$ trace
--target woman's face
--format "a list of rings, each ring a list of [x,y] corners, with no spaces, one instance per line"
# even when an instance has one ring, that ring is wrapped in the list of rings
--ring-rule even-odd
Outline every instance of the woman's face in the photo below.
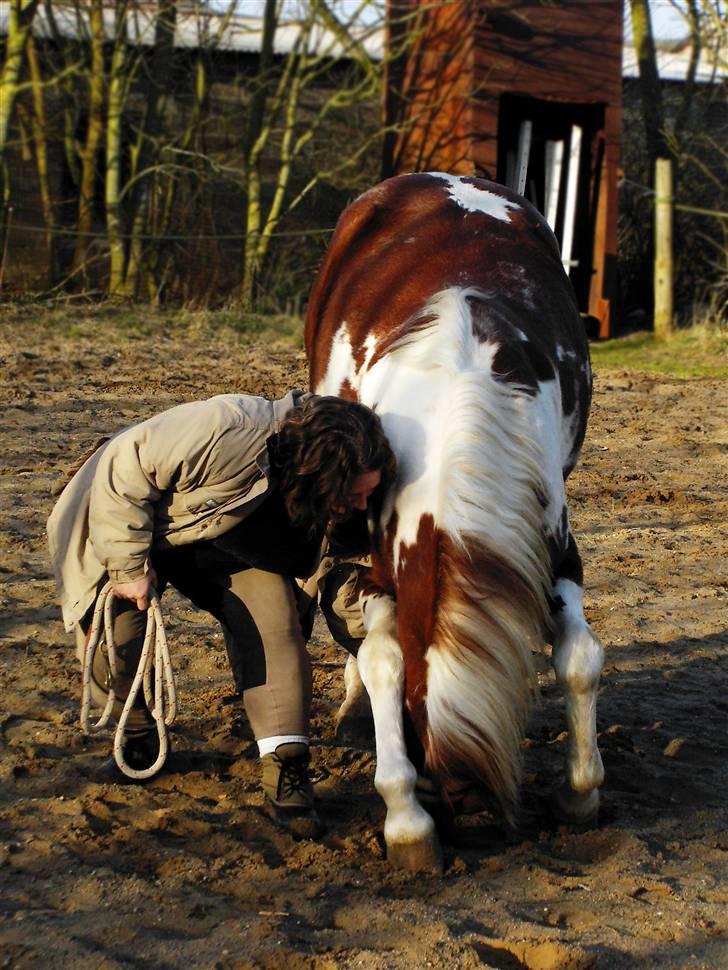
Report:
[[[346,494],[342,496],[332,507],[332,512],[337,519],[347,518],[354,510],[366,511],[368,500],[381,482],[381,470],[368,470],[357,476],[351,484]]]

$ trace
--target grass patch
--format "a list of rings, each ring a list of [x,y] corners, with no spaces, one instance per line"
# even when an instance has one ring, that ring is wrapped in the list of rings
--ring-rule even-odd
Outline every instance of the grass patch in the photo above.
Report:
[[[164,309],[143,305],[108,301],[101,303],[64,299],[55,301],[15,300],[0,303],[0,316],[5,334],[12,331],[14,341],[21,337],[24,329],[78,339],[95,335],[104,330],[130,337],[154,337],[198,339],[228,333],[243,341],[283,342],[299,349],[303,344],[303,322],[295,317],[246,313],[233,307],[218,310]],[[591,355],[594,369],[598,371],[636,371],[682,378],[728,378],[728,327],[714,319],[676,331],[668,341],[656,341],[652,333],[642,332],[619,338],[591,343]]]
[[[303,321],[294,317],[246,313],[234,308],[217,310],[163,309],[144,305],[110,301],[99,303],[69,300],[57,300],[52,302],[34,301],[10,301],[2,304],[2,321],[8,328],[38,328],[63,336],[78,339],[107,328],[118,334],[134,337],[164,336],[172,339],[176,336],[196,338],[227,330],[233,332],[241,339],[281,341],[300,347],[303,343]]]
[[[215,330],[227,327],[243,337],[282,340],[299,346],[303,346],[303,321],[296,317],[248,313],[233,308],[214,311],[182,311],[178,314],[180,324],[189,327],[193,332]]]
[[[681,378],[728,378],[728,327],[717,324],[696,324],[687,328],[676,330],[668,340],[658,342],[652,333],[636,333],[624,337],[593,343],[590,348],[593,368],[598,371],[620,370],[637,371]]]

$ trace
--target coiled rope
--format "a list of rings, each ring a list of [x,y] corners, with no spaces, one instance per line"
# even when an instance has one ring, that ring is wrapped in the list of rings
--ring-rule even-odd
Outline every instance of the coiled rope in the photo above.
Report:
[[[128,777],[139,780],[152,778],[164,765],[169,749],[167,729],[174,721],[177,711],[175,680],[167,643],[159,599],[156,593],[152,590],[147,615],[146,633],[136,673],[117,725],[114,737],[113,754],[119,769]],[[96,733],[107,726],[116,698],[113,686],[116,679],[116,652],[113,637],[113,603],[115,596],[109,581],[98,594],[84,660],[80,723],[84,733],[88,735]],[[126,723],[142,686],[147,707],[153,716],[159,741],[159,753],[153,764],[146,769],[136,770],[126,763],[123,752],[126,735]],[[95,653],[106,642],[111,679],[106,705],[99,720],[94,724],[90,721],[92,672]],[[154,689],[152,692],[152,668],[154,672]]]

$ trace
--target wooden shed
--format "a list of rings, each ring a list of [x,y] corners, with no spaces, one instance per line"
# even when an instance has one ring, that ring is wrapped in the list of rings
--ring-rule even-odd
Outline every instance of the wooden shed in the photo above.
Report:
[[[384,173],[436,170],[482,175],[517,189],[542,211],[555,231],[584,316],[591,317],[601,337],[612,334],[617,310],[617,236],[619,140],[621,120],[622,0],[447,0],[424,3],[419,0],[389,0],[391,17],[386,113],[391,132],[385,144]]]

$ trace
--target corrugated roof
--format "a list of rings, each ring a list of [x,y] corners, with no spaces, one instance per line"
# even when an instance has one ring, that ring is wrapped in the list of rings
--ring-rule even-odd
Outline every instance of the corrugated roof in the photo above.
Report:
[[[657,50],[657,56],[659,75],[662,80],[677,81],[684,81],[687,76],[691,55],[691,46],[688,40],[670,45],[673,49],[668,49],[668,45]],[[710,83],[725,78],[728,74],[728,51],[724,51],[721,58],[712,50],[704,50],[701,55],[696,76],[697,82]],[[639,71],[636,52],[631,43],[625,43],[623,47],[622,73],[624,77],[639,77]]]
[[[260,50],[262,38],[262,21],[260,17],[238,16],[228,17],[190,4],[187,9],[178,10],[175,37],[176,46],[190,49],[213,46],[221,50],[253,53]],[[156,4],[135,6],[129,13],[126,26],[128,43],[153,44],[157,8]],[[60,5],[56,3],[52,6],[56,29],[61,36],[68,38],[89,37],[88,16],[78,11],[74,4]],[[665,80],[685,80],[690,59],[689,42],[682,45],[674,45],[677,49],[658,49],[658,64],[660,77]],[[320,24],[311,31],[308,41],[308,52],[339,58],[348,54],[335,34]],[[703,52],[697,76],[699,81],[708,83],[728,76],[728,52],[718,59],[709,52]],[[375,60],[383,56],[385,36],[383,28],[361,27],[353,37]],[[275,54],[284,55],[295,49],[302,27],[300,22],[287,22],[277,28],[274,44]],[[637,56],[629,41],[623,48],[622,74],[626,77],[638,77]],[[44,7],[39,7],[34,20],[33,32],[37,37],[48,37],[54,34]],[[109,40],[113,39],[115,10],[112,4],[104,10],[105,32]],[[0,2],[0,35],[7,32],[10,2]]]
[[[229,17],[199,8],[180,11],[176,14],[175,45],[180,48],[215,47],[221,50],[252,52],[260,50],[262,39],[262,21],[261,17],[233,16]],[[89,20],[86,10],[80,11],[73,4],[63,5],[53,4],[53,26],[44,7],[38,7],[33,23],[33,32],[35,37],[51,37],[57,34],[69,39],[90,37]],[[134,6],[129,12],[126,21],[126,39],[131,44],[153,45],[157,10],[156,4]],[[310,32],[307,45],[309,53],[340,57],[352,49],[350,44],[345,48],[332,30],[317,24]],[[291,21],[281,24],[275,32],[274,53],[282,55],[291,52],[299,42],[302,26],[300,22]],[[375,58],[381,57],[384,43],[383,31],[364,26],[351,31],[352,39]],[[115,10],[113,5],[104,9],[104,25],[106,38],[111,41],[115,32]],[[0,2],[0,34],[7,34],[10,8],[10,2]]]

